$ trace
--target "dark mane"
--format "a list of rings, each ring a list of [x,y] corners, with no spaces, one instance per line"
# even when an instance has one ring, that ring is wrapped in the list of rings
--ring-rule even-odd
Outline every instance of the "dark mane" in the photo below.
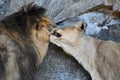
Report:
[[[38,64],[39,57],[38,55],[37,48],[39,51],[40,48],[35,46],[35,41],[33,41],[35,37],[35,39],[36,41],[36,35],[31,35],[34,34],[32,33],[37,34],[31,31],[37,31],[36,26],[39,22],[39,24],[42,23],[42,18],[46,15],[44,15],[46,10],[43,7],[31,4],[22,7],[19,11],[12,14],[6,17],[2,20],[0,22],[0,80],[34,80],[34,74],[40,63]],[[39,38],[37,38],[38,40],[37,41],[38,43],[42,41]],[[45,48],[47,49],[47,45]],[[10,62],[11,61],[13,62]]]
[[[46,10],[46,9],[40,6],[38,6],[34,4],[30,3],[32,4],[26,5],[28,6],[23,6],[19,12],[23,15],[32,16],[34,17],[39,18],[45,14]]]
[[[28,35],[26,34],[30,31],[27,30],[30,30],[33,26],[31,25],[35,25],[44,15],[46,11],[43,7],[31,4],[30,4],[26,6],[24,6],[17,12],[8,16],[2,20],[1,19],[1,24],[5,25],[3,27],[11,31],[12,29],[12,31],[16,31],[16,32],[21,34]]]
[[[2,20],[1,19],[0,25],[2,29],[0,29],[0,32],[5,33],[6,33],[6,32],[3,32],[7,30],[8,30],[7,32],[7,33],[7,34],[11,34],[13,33],[8,33],[8,32],[11,32],[11,31],[17,34],[19,34],[19,36],[22,36],[22,37],[19,38],[23,38],[23,36],[24,34],[25,38],[28,37],[29,37],[31,28],[35,27],[33,26],[36,25],[39,20],[41,20],[41,19],[44,15],[46,11],[47,10],[43,8],[43,7],[35,5],[36,4],[32,5],[34,4],[30,4],[26,6],[24,6],[17,12],[8,16]],[[6,30],[3,30],[4,29]]]

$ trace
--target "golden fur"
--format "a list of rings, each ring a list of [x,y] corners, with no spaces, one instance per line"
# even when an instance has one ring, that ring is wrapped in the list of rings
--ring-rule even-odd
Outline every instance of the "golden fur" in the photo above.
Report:
[[[92,78],[92,80],[119,80],[120,78],[119,74],[120,74],[120,43],[115,42],[111,41],[105,41],[93,38],[84,34],[84,30],[81,29],[81,27],[83,27],[82,23],[78,23],[76,26],[71,28],[71,27],[63,29],[57,29],[56,27],[55,31],[54,29],[50,37],[50,41],[60,47],[68,54],[72,56],[87,70],[90,74]]]

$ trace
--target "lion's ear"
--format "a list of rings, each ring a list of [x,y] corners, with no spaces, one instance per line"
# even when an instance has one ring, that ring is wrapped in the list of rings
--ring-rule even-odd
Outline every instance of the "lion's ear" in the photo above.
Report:
[[[84,30],[84,27],[83,22],[79,22],[74,26],[79,30]]]

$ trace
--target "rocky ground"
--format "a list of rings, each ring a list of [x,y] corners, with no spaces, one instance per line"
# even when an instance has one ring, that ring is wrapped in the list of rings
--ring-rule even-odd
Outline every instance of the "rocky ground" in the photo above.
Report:
[[[6,16],[16,11],[23,5],[32,2],[30,1],[35,1],[38,5],[42,5],[43,7],[47,8],[47,12],[46,15],[55,23],[59,23],[59,24],[58,27],[62,28],[68,25],[73,25],[78,22],[83,20],[86,32],[86,35],[90,35],[94,37],[106,40],[110,40],[109,39],[119,42],[120,42],[120,20],[111,18],[110,16],[104,13],[92,12],[80,15],[80,13],[84,12],[85,10],[97,5],[102,4],[112,4],[114,10],[120,10],[120,0],[114,0],[114,2],[110,3],[106,3],[107,0],[35,0],[0,0],[0,19],[4,18],[4,16]],[[50,44],[50,46],[48,50],[48,53],[44,60],[40,66],[39,72],[37,74],[35,78],[37,80],[91,80],[89,73],[86,71],[84,69],[81,65],[77,63],[75,59],[68,55],[60,48],[52,44]],[[107,21],[106,22],[106,23],[103,22]],[[99,25],[102,24],[101,26]],[[62,22],[60,23],[58,22]]]
[[[89,72],[85,71],[85,69],[79,64],[77,62],[74,58],[66,54],[61,48],[56,46],[57,45],[50,44],[47,56],[45,58],[40,67],[39,73],[36,76],[36,80],[91,80],[91,78],[88,73]]]

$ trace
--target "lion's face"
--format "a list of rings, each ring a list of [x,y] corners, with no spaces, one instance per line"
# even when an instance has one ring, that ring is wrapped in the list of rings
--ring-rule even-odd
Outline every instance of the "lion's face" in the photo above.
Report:
[[[51,23],[49,19],[50,18],[44,17],[37,23],[39,24],[36,24],[34,28],[32,30],[32,37],[33,37],[39,40],[44,42],[48,42],[50,34],[49,27],[50,29],[51,25],[50,27]]]
[[[53,25],[52,24],[49,19],[50,18],[45,17],[41,17],[43,18],[38,22],[39,23],[34,26],[36,27],[33,27],[32,32],[31,38],[35,46],[35,48],[40,59],[39,61],[43,61],[42,60],[44,57],[46,55],[49,42],[50,33],[51,31],[55,26]]]

